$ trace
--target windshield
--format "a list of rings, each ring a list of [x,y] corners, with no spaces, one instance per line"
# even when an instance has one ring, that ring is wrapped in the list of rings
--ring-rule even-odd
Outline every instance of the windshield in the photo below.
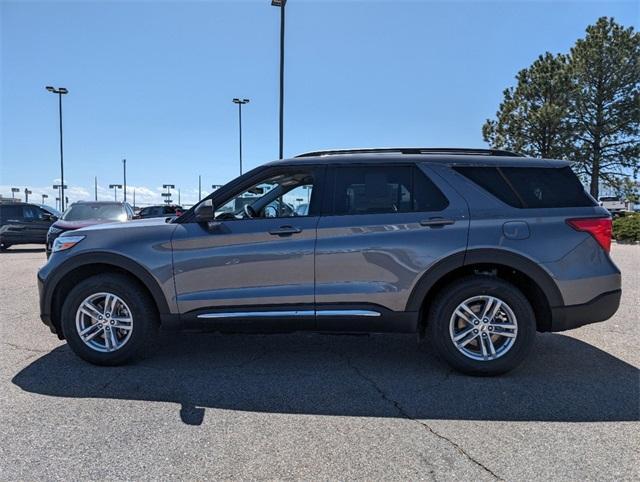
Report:
[[[69,207],[65,212],[62,219],[68,221],[94,220],[103,221],[126,221],[127,216],[121,205],[115,204],[96,204],[75,204]]]

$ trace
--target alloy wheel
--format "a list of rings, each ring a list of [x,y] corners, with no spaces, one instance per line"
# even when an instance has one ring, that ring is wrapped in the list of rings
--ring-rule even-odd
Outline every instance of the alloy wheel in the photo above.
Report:
[[[449,328],[451,340],[458,351],[468,358],[479,361],[487,361],[494,360],[503,356],[512,348],[516,340],[518,332],[518,326],[516,316],[508,304],[499,298],[485,295],[470,297],[458,305],[450,319]]]
[[[93,350],[100,352],[113,352],[122,348],[130,339],[133,329],[133,319],[132,312],[123,299],[112,293],[100,292],[88,296],[79,306],[76,312],[76,330],[82,341]]]

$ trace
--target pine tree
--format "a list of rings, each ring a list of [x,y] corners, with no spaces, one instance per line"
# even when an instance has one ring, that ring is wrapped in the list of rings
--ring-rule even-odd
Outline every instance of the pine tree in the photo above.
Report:
[[[576,161],[576,169],[589,180],[591,194],[598,198],[600,181],[612,187],[619,182],[619,177],[638,172],[640,155],[640,35],[631,27],[625,29],[611,18],[603,17],[586,29],[586,37],[577,41],[571,51],[569,69],[574,88],[571,95],[570,124],[574,134],[573,151],[569,157]]]

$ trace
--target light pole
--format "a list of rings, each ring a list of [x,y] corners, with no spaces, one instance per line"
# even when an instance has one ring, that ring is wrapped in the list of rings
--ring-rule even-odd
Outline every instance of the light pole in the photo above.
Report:
[[[60,205],[59,207],[61,212],[64,212],[63,208],[63,204],[62,200],[63,198],[61,192],[69,186],[61,184],[60,184],[56,184],[52,186],[53,189],[57,189],[58,190],[58,194],[60,201]]]
[[[43,206],[45,203],[45,199],[49,197],[48,196],[47,194],[42,194],[42,202]]]
[[[202,200],[201,199],[201,175],[199,175],[198,178],[198,201]]]
[[[58,197],[55,198],[56,202],[56,208],[59,209],[59,206],[60,198]]]
[[[55,88],[51,86],[47,86],[46,90],[50,92],[58,95],[59,99],[59,121],[60,151],[61,187],[61,196],[60,194],[61,202],[61,211],[64,211],[64,190],[66,187],[64,184],[64,173],[63,150],[63,135],[62,112],[62,95],[66,95],[69,91],[63,87]]]
[[[117,201],[117,189],[122,189],[124,185],[120,184],[110,184],[109,187],[110,189],[114,189],[114,201]]]
[[[284,112],[284,53],[285,31],[285,14],[286,0],[272,0],[271,5],[280,8],[280,75],[279,98],[279,158],[283,159],[283,134]]]
[[[98,195],[97,193],[98,189],[97,180],[97,176],[94,176],[94,200],[97,201],[98,199]]]
[[[124,194],[124,202],[128,201],[127,200],[127,192],[126,173],[126,159],[124,159],[122,160],[123,164],[123,174]]]
[[[175,185],[171,184],[163,184],[163,188],[167,189],[167,193],[162,193],[163,198],[164,196],[164,201],[167,205],[171,203],[171,189],[175,189]]]
[[[243,171],[242,160],[242,105],[249,103],[251,101],[248,99],[244,99],[234,98],[232,102],[237,104],[239,109],[238,111],[239,115],[239,150],[240,172],[241,176]]]
[[[27,188],[24,189],[25,197],[25,202],[28,203],[28,198],[29,194],[32,194],[32,191]]]
[[[20,191],[20,189],[15,187],[12,187],[11,189],[12,199],[15,199],[15,193],[21,192]]]

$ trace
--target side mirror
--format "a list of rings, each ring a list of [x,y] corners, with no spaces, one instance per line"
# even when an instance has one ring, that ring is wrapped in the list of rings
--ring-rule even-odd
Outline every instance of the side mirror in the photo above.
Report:
[[[58,217],[52,214],[48,213],[42,213],[40,217],[41,219],[41,220],[54,222],[58,220]]]
[[[195,221],[201,223],[209,222],[214,220],[214,209],[211,200],[206,201],[201,203],[196,207],[194,211]]]

